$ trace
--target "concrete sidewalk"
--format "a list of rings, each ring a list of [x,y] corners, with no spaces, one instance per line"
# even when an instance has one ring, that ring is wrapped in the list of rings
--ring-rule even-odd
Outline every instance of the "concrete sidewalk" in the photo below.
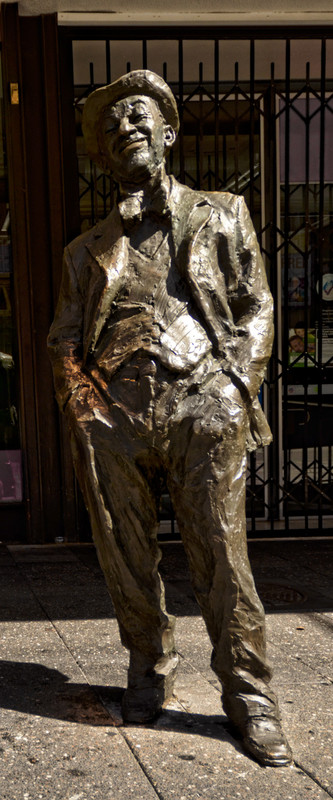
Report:
[[[287,768],[262,768],[243,754],[239,740],[234,739],[220,704],[219,685],[210,668],[210,644],[189,584],[186,562],[181,545],[163,545],[162,573],[166,584],[168,610],[177,615],[177,643],[181,658],[176,696],[155,724],[144,726],[123,725],[120,710],[121,695],[126,683],[127,654],[121,646],[110,600],[92,546],[4,547],[0,549],[1,666],[0,691],[2,708],[0,726],[0,800],[200,800],[323,800],[333,796],[333,698],[332,694],[333,540],[327,541],[251,543],[250,555],[258,588],[266,606],[269,656],[274,668],[274,685],[279,695],[284,726],[294,750],[295,764]]]

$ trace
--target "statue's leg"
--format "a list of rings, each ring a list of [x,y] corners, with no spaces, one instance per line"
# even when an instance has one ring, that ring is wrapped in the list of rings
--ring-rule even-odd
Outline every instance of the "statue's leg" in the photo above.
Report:
[[[265,621],[263,608],[256,591],[247,553],[245,521],[245,495],[246,457],[243,442],[237,441],[237,435],[225,435],[221,442],[209,441],[209,436],[192,432],[188,442],[181,484],[171,479],[169,486],[181,534],[188,557],[194,589],[199,603],[214,647],[212,665],[223,685],[225,694],[243,691],[253,693],[256,689],[266,692],[271,673],[266,661],[265,642]]]
[[[108,412],[105,418],[100,414],[80,425],[72,435],[72,448],[76,470],[90,516],[93,534],[99,558],[116,612],[122,642],[130,651],[130,662],[128,676],[128,688],[124,695],[123,708],[125,719],[139,722],[153,717],[160,709],[163,702],[171,696],[178,658],[175,649],[173,636],[174,618],[166,613],[163,584],[157,571],[161,553],[157,541],[158,521],[157,517],[158,491],[160,477],[158,460],[146,451],[142,436],[138,437],[125,415],[116,410]]]
[[[227,714],[242,734],[245,747],[263,763],[277,765],[290,763],[290,751],[281,731],[277,699],[269,684],[271,673],[266,658],[264,610],[257,594],[247,553],[245,506],[246,457],[244,408],[242,403],[231,402],[217,414],[210,396],[207,408],[201,403],[201,419],[192,400],[194,420],[183,419],[174,435],[177,445],[171,443],[169,487],[183,541],[188,557],[194,590],[202,611],[213,646],[212,665],[223,686],[223,705]],[[252,736],[253,720],[258,718],[273,729],[273,745],[267,748],[267,730],[264,736],[264,746],[259,740],[253,745],[247,740]]]

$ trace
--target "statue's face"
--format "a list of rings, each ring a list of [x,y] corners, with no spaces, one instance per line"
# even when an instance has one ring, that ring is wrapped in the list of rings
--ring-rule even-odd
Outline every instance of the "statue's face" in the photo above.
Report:
[[[172,146],[175,138],[175,134],[171,126],[167,125],[155,100],[145,96],[134,95],[123,99],[106,109],[103,120],[103,150],[111,171],[116,180],[137,183],[143,182],[153,176],[164,160],[166,149]]]

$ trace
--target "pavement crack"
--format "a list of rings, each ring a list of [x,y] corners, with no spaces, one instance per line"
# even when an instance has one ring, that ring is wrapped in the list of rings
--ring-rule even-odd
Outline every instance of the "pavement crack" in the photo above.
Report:
[[[169,800],[165,797],[164,793],[162,794],[157,788],[149,773],[142,762],[136,750],[132,744],[129,738],[127,737],[125,729],[123,730],[119,730],[124,739],[127,745],[131,751],[137,763],[152,787],[152,788],[159,800]]]
[[[292,655],[291,658],[313,672],[315,676],[323,679],[328,681],[331,685],[333,682],[332,678],[318,668],[313,666],[311,662],[306,660],[299,655]],[[267,638],[267,642],[272,649],[274,648],[282,653],[280,643],[271,638]],[[310,614],[309,617],[311,619]]]
[[[294,760],[294,765],[304,773],[326,793],[328,797],[333,798],[333,792],[326,786],[315,776],[313,772],[304,766],[301,761]]]

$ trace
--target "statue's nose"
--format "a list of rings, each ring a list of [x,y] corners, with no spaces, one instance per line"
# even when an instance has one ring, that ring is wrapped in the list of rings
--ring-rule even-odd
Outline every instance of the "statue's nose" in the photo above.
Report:
[[[135,126],[132,124],[127,116],[124,116],[120,121],[119,127],[119,131],[121,134],[125,134],[133,130]]]

